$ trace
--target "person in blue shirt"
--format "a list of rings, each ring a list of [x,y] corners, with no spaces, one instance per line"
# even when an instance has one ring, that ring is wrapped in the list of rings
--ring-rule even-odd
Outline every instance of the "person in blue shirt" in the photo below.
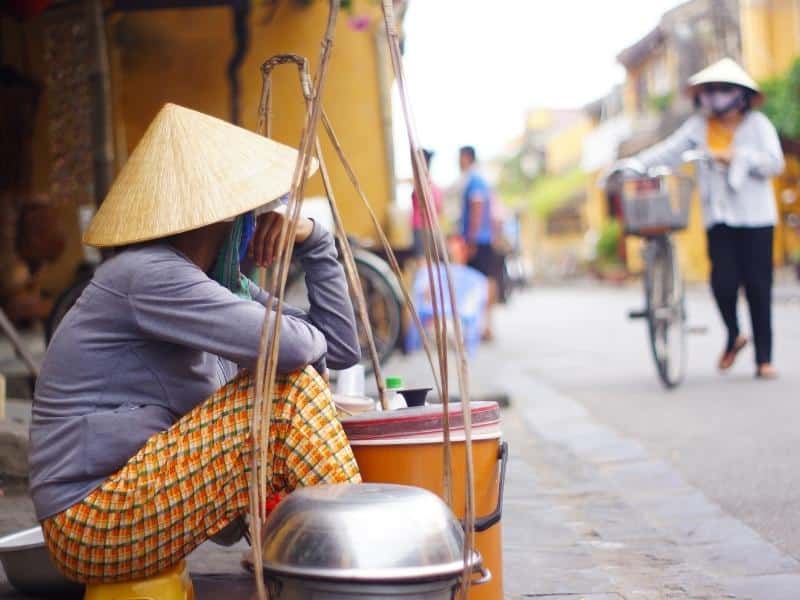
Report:
[[[499,269],[499,258],[493,247],[494,230],[492,214],[492,189],[477,169],[477,158],[475,148],[471,146],[463,146],[459,152],[459,166],[465,178],[465,184],[463,194],[462,223],[462,234],[468,250],[468,264],[485,275],[489,282],[489,300],[483,338],[490,341],[493,337],[491,312],[497,298],[497,285]]]

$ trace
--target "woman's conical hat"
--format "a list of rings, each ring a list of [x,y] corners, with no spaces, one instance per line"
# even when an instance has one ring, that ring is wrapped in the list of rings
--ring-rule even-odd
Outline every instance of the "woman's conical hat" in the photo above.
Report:
[[[687,84],[689,93],[693,95],[698,93],[700,86],[709,83],[727,83],[737,85],[748,89],[756,94],[756,100],[759,104],[763,99],[763,94],[758,85],[740,65],[730,58],[724,58],[719,61],[705,68],[689,78]]]
[[[259,207],[289,192],[297,155],[296,150],[211,116],[173,104],[166,104],[159,112],[130,156],[84,235],[84,243],[99,247],[121,246],[165,237],[198,228],[234,217]]]

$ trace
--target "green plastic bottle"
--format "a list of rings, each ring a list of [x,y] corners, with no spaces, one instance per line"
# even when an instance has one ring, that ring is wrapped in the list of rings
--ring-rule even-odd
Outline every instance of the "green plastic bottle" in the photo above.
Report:
[[[385,379],[385,384],[387,392],[387,404],[390,410],[408,408],[404,397],[399,391],[405,386],[402,378],[397,376],[390,376]]]

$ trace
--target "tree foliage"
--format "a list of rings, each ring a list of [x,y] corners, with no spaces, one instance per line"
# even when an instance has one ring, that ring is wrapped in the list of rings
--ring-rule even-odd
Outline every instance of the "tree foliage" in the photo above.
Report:
[[[775,126],[779,133],[783,137],[795,140],[800,140],[800,57],[794,63],[787,73],[783,76],[766,81],[761,84],[766,100],[763,106],[762,110]]]
[[[621,224],[617,219],[611,218],[604,225],[597,240],[595,249],[598,262],[604,263],[616,263],[620,262],[619,253],[619,246],[623,233]]]

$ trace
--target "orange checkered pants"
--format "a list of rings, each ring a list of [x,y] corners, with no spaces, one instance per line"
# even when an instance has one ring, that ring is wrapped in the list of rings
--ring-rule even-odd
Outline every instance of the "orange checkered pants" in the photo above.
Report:
[[[255,386],[252,376],[243,373],[175,423],[169,430],[153,435],[130,461],[82,501],[41,523],[51,555],[64,574],[73,580],[90,583],[132,580],[152,576],[176,564],[195,548],[250,508],[248,487],[252,445],[250,429]],[[302,371],[279,377],[273,402],[269,452],[274,471],[269,486],[271,494],[290,491],[297,487],[326,483],[360,482],[358,467],[337,416],[328,386],[311,366]]]

